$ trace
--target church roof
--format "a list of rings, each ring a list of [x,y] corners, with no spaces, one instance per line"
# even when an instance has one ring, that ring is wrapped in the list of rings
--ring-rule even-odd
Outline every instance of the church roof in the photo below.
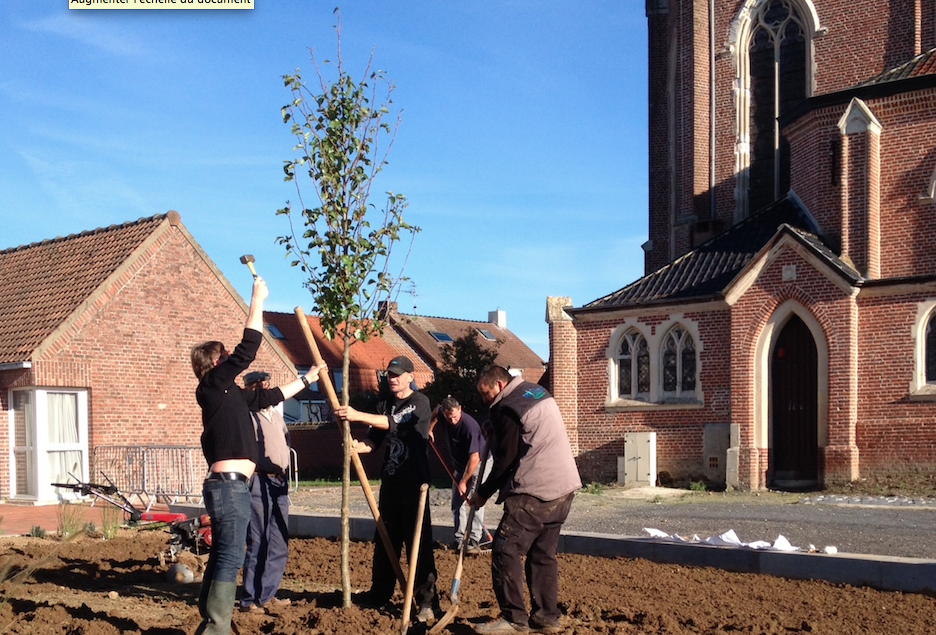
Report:
[[[875,77],[860,83],[858,86],[872,86],[894,81],[931,75],[936,75],[936,48],[935,48],[918,55],[909,61],[894,68],[886,71]]]
[[[860,278],[857,272],[824,243],[814,219],[795,197],[787,196],[737,224],[665,266],[619,290],[593,301],[574,311],[603,310],[658,303],[667,303],[718,298],[741,271],[778,232],[787,230],[811,250],[845,275],[854,279]]]

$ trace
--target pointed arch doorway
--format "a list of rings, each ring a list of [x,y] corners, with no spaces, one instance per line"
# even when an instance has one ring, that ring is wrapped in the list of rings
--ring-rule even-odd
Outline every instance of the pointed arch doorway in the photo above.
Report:
[[[771,415],[770,454],[770,486],[780,489],[809,489],[819,486],[818,353],[816,343],[809,328],[795,312],[779,332],[771,357],[770,375],[771,379],[770,402]]]

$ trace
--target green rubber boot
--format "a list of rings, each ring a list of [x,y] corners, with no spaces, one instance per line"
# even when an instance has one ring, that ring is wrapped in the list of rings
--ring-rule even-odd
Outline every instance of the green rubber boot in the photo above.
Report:
[[[231,625],[234,609],[237,586],[237,582],[224,582],[212,581],[206,599],[202,622],[196,631],[194,635],[231,635]]]

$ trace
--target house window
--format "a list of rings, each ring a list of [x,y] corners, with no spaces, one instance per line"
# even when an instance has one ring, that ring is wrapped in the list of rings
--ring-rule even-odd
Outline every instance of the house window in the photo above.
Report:
[[[272,324],[264,324],[265,327],[274,338],[280,340],[284,340],[286,339],[282,332],[278,328],[278,327]]]
[[[694,397],[696,382],[696,356],[695,343],[691,335],[681,326],[676,326],[668,332],[664,339],[661,349],[662,389],[664,398],[669,397]]]
[[[617,362],[618,368],[618,392],[620,397],[638,400],[647,400],[650,390],[650,357],[647,342],[643,335],[635,329],[629,329],[623,336],[620,343]]]
[[[453,338],[447,333],[443,332],[433,331],[429,331],[429,333],[437,342],[442,343],[450,343],[454,342]]]

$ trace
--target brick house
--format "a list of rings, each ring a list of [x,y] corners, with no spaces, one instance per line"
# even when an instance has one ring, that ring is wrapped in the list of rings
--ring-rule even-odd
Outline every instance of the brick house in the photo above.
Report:
[[[9,425],[0,426],[0,497],[25,502],[55,501],[52,482],[66,482],[70,473],[82,480],[101,476],[90,473],[89,456],[97,446],[198,446],[201,430],[200,412],[193,395],[197,384],[188,357],[192,344],[215,338],[233,346],[240,339],[248,307],[181,223],[179,213],[173,212],[0,251],[0,316],[0,406],[9,416]],[[296,368],[268,333],[254,363],[271,372],[274,384],[294,379]]]
[[[489,350],[496,347],[497,354],[495,362],[534,383],[539,382],[545,373],[545,365],[542,359],[519,338],[508,329],[506,311],[498,310],[489,312],[487,321],[479,321],[399,313],[397,303],[390,303],[384,307],[384,315],[395,332],[423,359],[436,371],[443,365],[442,348],[465,335],[474,335],[483,348]]]
[[[377,394],[379,377],[383,374],[389,361],[395,356],[406,355],[413,361],[415,368],[415,381],[420,388],[431,382],[442,361],[440,352],[442,347],[466,333],[474,333],[485,346],[493,346],[499,341],[497,362],[523,373],[529,381],[538,381],[543,375],[543,361],[506,327],[506,318],[503,312],[493,312],[491,322],[485,322],[399,314],[394,303],[388,304],[383,315],[388,324],[381,337],[354,344],[350,349],[349,388],[352,399],[368,393]],[[333,424],[325,396],[316,392],[310,392],[286,403],[286,416],[298,422],[291,426],[291,442],[299,457],[300,472],[303,478],[338,477],[341,472],[342,459],[340,430]],[[312,357],[295,313],[264,312],[264,322],[267,329],[282,347],[286,356],[301,372],[312,364]],[[343,382],[341,374],[343,344],[325,339],[318,316],[307,315],[306,319],[339,393]],[[367,474],[378,474],[383,455],[379,452],[361,456]],[[432,454],[430,458],[435,476],[442,477],[446,472]],[[353,425],[352,434],[360,438],[365,433],[363,426]],[[437,446],[448,461],[448,451],[445,442]]]
[[[936,244],[932,220],[936,210],[936,17],[932,4],[917,1],[773,0],[646,0],[649,35],[649,240],[644,244],[645,277],[580,307],[561,297],[547,299],[553,390],[566,417],[584,478],[613,481],[627,439],[653,434],[656,474],[679,480],[703,479],[741,489],[818,487],[870,475],[936,469]]]

